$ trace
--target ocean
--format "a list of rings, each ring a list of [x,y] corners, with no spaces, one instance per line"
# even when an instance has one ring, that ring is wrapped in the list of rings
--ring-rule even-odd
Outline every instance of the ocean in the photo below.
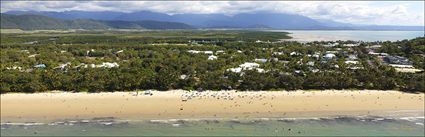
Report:
[[[71,136],[193,136],[197,135],[208,136],[300,136],[336,136],[340,135],[349,136],[424,136],[424,117],[413,117],[391,118],[375,117],[371,116],[363,117],[345,117],[344,116],[331,118],[304,118],[300,119],[288,118],[268,118],[246,119],[183,119],[153,120],[139,120],[141,121],[115,119],[111,117],[107,118],[98,118],[87,120],[65,120],[48,123],[1,123],[1,135],[6,136],[10,135],[17,136],[50,136],[54,135]]]
[[[294,38],[289,40],[304,42],[317,41],[325,41],[346,40],[363,41],[367,42],[378,41],[394,41],[408,39],[412,39],[418,37],[425,37],[425,31],[372,31],[350,30],[296,30],[269,30],[267,31],[283,32],[287,32],[291,33],[290,36]]]

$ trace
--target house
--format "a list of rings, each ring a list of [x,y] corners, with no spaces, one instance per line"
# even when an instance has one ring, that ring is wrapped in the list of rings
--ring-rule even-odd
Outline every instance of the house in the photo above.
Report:
[[[226,70],[229,71],[236,73],[240,73],[243,70],[254,70],[254,69],[261,73],[265,72],[265,70],[260,68],[257,68],[261,65],[257,63],[246,62],[246,63],[239,65],[239,67],[235,68],[230,68]]]
[[[325,54],[324,58],[328,60],[330,60],[336,58],[336,55],[332,53],[327,53],[329,54]]]
[[[104,62],[100,65],[96,65],[96,67],[100,68],[104,67],[102,68],[108,68],[119,67],[118,63],[114,62],[115,63]]]
[[[387,56],[390,54],[384,53],[376,53],[373,51],[369,51],[368,53],[369,55],[382,56]]]
[[[200,51],[194,50],[188,50],[187,52],[194,54],[196,54],[200,53]]]
[[[247,62],[238,66],[242,68],[244,69],[247,69],[256,68],[260,66],[258,63],[255,63]]]
[[[240,73],[242,70],[242,68],[238,67],[236,68],[230,68],[226,70],[229,71],[236,73]]]
[[[292,56],[296,56],[301,55],[301,53],[295,52],[291,52],[290,55]]]
[[[210,55],[208,58],[208,60],[215,60],[219,57],[212,55]]]
[[[269,60],[262,58],[258,59],[253,60],[256,62],[258,62],[265,63]]]
[[[189,53],[196,54],[200,53],[209,54],[213,54],[213,51],[202,51],[192,50],[188,50]]]
[[[347,60],[357,60],[358,59],[357,55],[351,54],[352,55],[348,55]]]
[[[184,78],[185,80],[188,76],[184,74],[182,75],[180,75],[180,79],[184,80]]]
[[[40,54],[33,54],[28,56],[29,58],[33,58],[38,55]]]
[[[359,62],[357,61],[348,60],[344,62],[346,63],[344,64],[359,64]]]
[[[310,61],[305,64],[309,66],[314,66],[315,64],[315,62],[311,61]]]
[[[319,59],[320,57],[320,53],[316,53],[311,56],[314,58]]]
[[[339,51],[326,51],[326,53],[330,53],[335,54],[339,53]]]
[[[285,53],[281,52],[273,52],[273,55],[283,55]]]
[[[213,54],[213,51],[204,51],[204,54]]]
[[[22,44],[26,44],[30,45],[40,43],[37,41],[32,41],[30,42],[26,42]]]
[[[386,56],[385,58],[384,56],[384,61],[388,63],[389,64],[404,65],[412,65],[412,62],[407,59],[407,58],[400,56]]]
[[[14,66],[10,67],[6,67],[7,70],[22,70],[22,67],[18,66]]]
[[[414,68],[413,65],[407,65],[393,64],[389,64],[389,66],[396,68]]]
[[[72,63],[68,62],[67,63],[59,65],[60,66],[53,68],[56,69],[62,69],[60,70],[66,69],[64,68],[68,66]]]
[[[21,52],[29,54],[30,53],[29,50],[21,50]]]
[[[329,43],[321,46],[328,47],[334,47],[340,44],[338,43]]]
[[[359,43],[355,43],[357,44],[343,44],[344,47],[354,47],[359,46]]]
[[[382,45],[371,45],[373,46],[369,46],[366,48],[374,49],[378,49],[382,47]]]
[[[44,64],[38,64],[33,66],[35,67],[33,68],[46,68],[46,65]]]
[[[125,50],[120,50],[116,52],[114,53],[116,54],[121,53]]]

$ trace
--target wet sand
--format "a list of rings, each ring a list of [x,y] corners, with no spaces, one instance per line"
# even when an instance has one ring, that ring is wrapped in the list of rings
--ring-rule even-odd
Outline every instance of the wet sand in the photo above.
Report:
[[[268,91],[244,92],[226,91],[188,92],[180,90],[174,90],[165,92],[154,91],[152,96],[134,92],[94,93],[46,93],[24,94],[13,93],[1,95],[1,122],[14,121],[51,121],[63,119],[89,119],[99,117],[113,117],[121,119],[147,120],[152,119],[190,119],[213,118],[234,118],[241,119],[245,118],[302,117],[351,116],[371,115],[376,116],[419,115],[424,115],[424,94],[411,94],[394,91],[350,90],[301,91],[292,92],[280,91]]]

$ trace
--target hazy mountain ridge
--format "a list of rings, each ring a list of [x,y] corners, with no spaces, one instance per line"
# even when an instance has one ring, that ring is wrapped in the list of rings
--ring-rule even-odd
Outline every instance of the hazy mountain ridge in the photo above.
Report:
[[[42,15],[54,18],[67,20],[84,19],[89,19],[109,21],[141,21],[146,20],[172,22],[178,22],[190,25],[199,28],[257,28],[282,29],[317,30],[424,30],[424,26],[401,26],[379,25],[360,25],[345,23],[329,20],[322,20],[314,19],[304,16],[291,14],[260,12],[256,13],[243,13],[230,16],[222,14],[178,14],[170,15],[162,13],[147,11],[143,11],[128,13],[108,11],[93,12],[85,11],[46,12],[34,11],[8,11],[7,14],[21,15],[30,14]]]
[[[146,20],[140,21],[108,21],[102,20],[102,21],[90,19],[82,19],[66,20],[48,17],[40,15],[17,15],[1,14],[1,29],[21,29],[25,30],[48,29],[191,29],[195,27],[182,23],[172,22],[166,22]]]

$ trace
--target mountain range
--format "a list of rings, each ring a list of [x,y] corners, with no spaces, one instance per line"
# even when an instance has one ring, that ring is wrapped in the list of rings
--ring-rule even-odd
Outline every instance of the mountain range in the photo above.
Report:
[[[151,20],[133,21],[118,21],[113,20],[107,21],[103,20],[83,19],[66,20],[62,19],[58,19],[40,15],[17,15],[1,14],[1,29],[20,29],[24,30],[57,29],[195,29],[191,26],[183,23],[172,22],[156,21]]]
[[[69,25],[74,27],[80,25],[74,22],[81,22],[88,23],[88,25],[97,26],[100,28],[145,28],[150,29],[160,23],[162,27],[154,27],[152,28],[161,29],[179,29],[202,28],[254,28],[277,29],[288,29],[311,30],[424,30],[424,26],[397,26],[375,25],[360,25],[338,22],[330,20],[322,20],[314,19],[304,16],[293,14],[261,12],[253,13],[242,13],[230,16],[231,15],[219,14],[175,14],[171,15],[163,13],[147,11],[142,11],[129,13],[106,11],[69,11],[59,12],[37,11],[9,11],[5,14],[18,15],[39,15],[40,18],[49,17],[52,19],[56,19]],[[150,27],[146,26],[147,21],[151,22]],[[165,25],[174,25],[174,27],[168,27]]]

